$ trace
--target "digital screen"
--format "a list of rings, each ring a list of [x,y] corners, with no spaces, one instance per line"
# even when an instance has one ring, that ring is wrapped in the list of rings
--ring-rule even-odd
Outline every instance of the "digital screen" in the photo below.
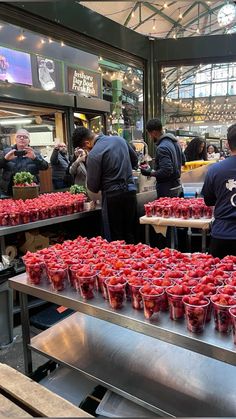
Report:
[[[8,81],[10,83],[16,83],[28,85],[32,85],[31,59],[30,54],[23,52],[14,50],[0,46],[0,80],[4,81]]]

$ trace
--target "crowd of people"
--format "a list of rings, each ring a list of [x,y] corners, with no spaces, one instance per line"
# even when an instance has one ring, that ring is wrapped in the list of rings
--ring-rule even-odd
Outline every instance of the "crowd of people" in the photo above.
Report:
[[[72,143],[74,151],[72,158],[69,157],[66,144],[56,141],[50,160],[52,171],[52,182],[55,190],[60,190],[74,184],[86,187],[91,199],[101,199],[104,237],[108,240],[124,240],[128,243],[134,243],[137,220],[137,205],[136,188],[133,176],[132,169],[137,168],[138,158],[136,153],[123,138],[115,134],[111,135],[101,134],[97,136],[89,129],[81,126],[75,129],[72,138]],[[236,182],[236,167],[235,163],[236,147],[236,123],[229,128],[227,136],[231,156],[227,159],[223,158],[215,146],[210,145],[206,146],[206,142],[199,137],[193,138],[184,151],[175,136],[164,132],[160,119],[153,119],[147,122],[147,130],[150,140],[154,142],[155,150],[154,168],[147,165],[141,167],[141,173],[148,177],[155,177],[157,198],[162,197],[174,197],[183,196],[181,181],[181,168],[186,161],[203,160],[225,160],[214,165],[208,170],[202,191],[206,205],[215,206],[215,220],[213,225],[211,251],[214,256],[222,256],[228,252],[236,255],[236,248],[235,244],[236,236],[235,222],[236,216],[236,200],[235,196]],[[30,146],[30,135],[28,131],[21,129],[16,132],[16,141],[13,146],[5,149],[0,157],[1,183],[1,190],[8,196],[12,195],[13,178],[15,173],[25,171],[33,173],[35,183],[39,183],[39,171],[48,169],[48,164],[42,156]]]

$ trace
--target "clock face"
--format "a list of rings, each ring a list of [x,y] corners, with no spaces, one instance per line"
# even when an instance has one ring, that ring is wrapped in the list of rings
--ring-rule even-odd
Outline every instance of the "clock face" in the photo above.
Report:
[[[235,5],[233,4],[226,4],[219,10],[217,18],[220,26],[225,26],[230,25],[233,21],[235,17],[236,13]]]

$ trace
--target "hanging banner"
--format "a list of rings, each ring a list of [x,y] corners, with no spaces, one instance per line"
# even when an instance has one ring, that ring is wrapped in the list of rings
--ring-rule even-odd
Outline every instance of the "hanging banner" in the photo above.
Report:
[[[98,97],[99,95],[99,83],[101,83],[101,76],[99,73],[95,73],[88,70],[83,70],[78,68],[76,69],[71,67],[67,67],[68,81],[68,89],[70,92],[79,93],[87,96],[91,96]]]

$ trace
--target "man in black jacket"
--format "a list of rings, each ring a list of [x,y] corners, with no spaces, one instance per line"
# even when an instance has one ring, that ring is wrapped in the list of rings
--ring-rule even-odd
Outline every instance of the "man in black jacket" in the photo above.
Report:
[[[19,129],[16,134],[16,143],[13,147],[5,149],[2,156],[0,158],[0,169],[3,169],[2,177],[1,182],[1,188],[4,193],[8,195],[12,195],[13,178],[16,173],[25,171],[31,173],[34,177],[34,181],[39,184],[39,170],[47,170],[49,164],[43,159],[41,155],[34,150],[29,146],[30,140],[30,135],[28,131],[24,129]]]
[[[148,121],[146,129],[150,137],[154,142],[156,147],[155,166],[154,170],[150,169],[141,169],[141,173],[146,176],[152,176],[156,177],[156,181],[157,197],[169,197],[180,196],[182,193],[182,189],[180,181],[181,171],[181,167],[184,163],[184,157],[180,146],[176,138],[171,134],[163,134],[163,130],[161,121],[157,119],[152,119]]]

